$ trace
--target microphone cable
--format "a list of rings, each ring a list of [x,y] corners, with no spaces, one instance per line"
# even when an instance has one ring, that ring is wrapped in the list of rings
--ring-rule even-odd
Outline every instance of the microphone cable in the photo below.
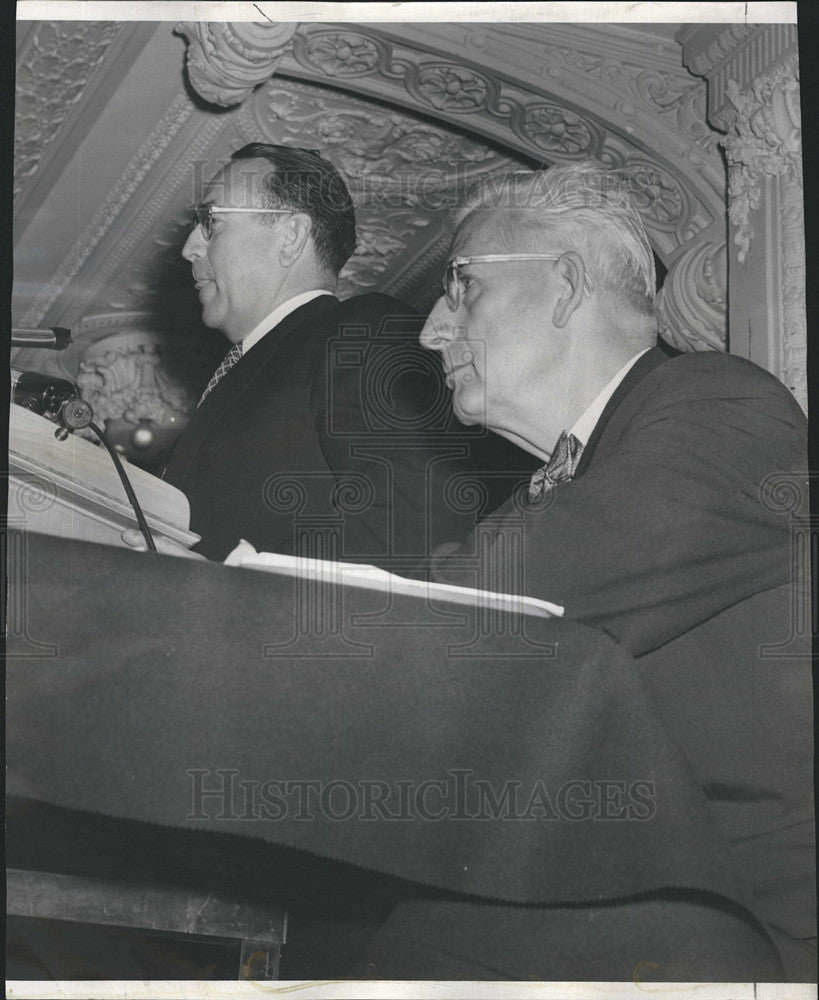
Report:
[[[152,552],[158,552],[150,529],[129,479],[125,471],[118,454],[107,439],[103,431],[91,420],[87,426],[96,434],[100,441],[107,450],[113,461],[127,496],[135,513],[138,525],[146,543],[148,550]]]

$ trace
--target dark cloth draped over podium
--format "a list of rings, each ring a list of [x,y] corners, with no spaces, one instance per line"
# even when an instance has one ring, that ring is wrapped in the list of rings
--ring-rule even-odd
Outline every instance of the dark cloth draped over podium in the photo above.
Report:
[[[240,879],[244,857],[248,883],[287,881],[274,866],[310,857],[378,876],[406,887],[408,896],[449,899],[448,905],[513,903],[497,910],[520,916],[546,906],[593,905],[646,895],[697,892],[742,916],[759,955],[770,955],[765,931],[754,921],[751,887],[682,741],[692,705],[675,714],[678,699],[701,703],[696,664],[677,676],[667,703],[645,679],[632,658],[604,634],[576,623],[517,616],[165,557],[29,534],[12,536],[10,574],[16,618],[9,620],[8,721],[9,864],[28,864],[33,830],[50,842],[61,864],[87,853],[114,856],[118,846],[133,867],[137,844],[175,843],[178,858],[205,848]],[[95,848],[86,831],[97,822],[106,846]],[[155,857],[142,874],[156,877],[162,863]],[[767,973],[776,979],[779,965],[768,956]]]

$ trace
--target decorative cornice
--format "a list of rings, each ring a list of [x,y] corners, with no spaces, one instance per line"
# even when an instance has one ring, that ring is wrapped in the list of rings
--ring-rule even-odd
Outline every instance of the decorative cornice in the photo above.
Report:
[[[366,77],[380,77],[409,96],[420,111],[459,119],[477,116],[504,124],[527,153],[536,157],[553,155],[564,158],[594,156],[601,147],[605,134],[592,120],[554,102],[541,99],[508,85],[493,75],[451,58],[442,59],[408,49],[361,30],[354,31],[322,26],[308,26],[293,37],[292,57],[301,68],[320,78],[344,81]]]
[[[729,81],[728,95],[735,112],[732,124],[723,143],[729,168],[729,218],[734,232],[733,241],[739,247],[738,260],[743,263],[754,235],[750,214],[759,207],[762,195],[762,185],[766,177],[792,177],[801,190],[802,181],[800,100],[797,56],[794,52],[767,74],[755,78],[751,87],[743,90],[733,81]]]
[[[681,223],[680,232],[694,233],[707,226],[721,209],[725,180],[713,137],[701,117],[706,88],[669,59],[667,41],[640,62],[648,38],[614,38],[619,44],[604,45],[605,33],[589,35],[580,30],[554,32],[534,39],[523,30],[484,26],[438,25],[396,27],[303,23],[284,44],[270,25],[273,50],[262,51],[266,40],[260,32],[254,45],[238,54],[226,44],[219,50],[220,72],[225,79],[234,72],[243,85],[229,95],[231,101],[241,100],[253,84],[268,77],[277,66],[280,73],[336,86],[410,108],[502,143],[509,149],[545,163],[599,156],[615,134],[631,152],[648,142],[655,152],[644,157],[688,192],[693,224]],[[229,34],[230,26],[211,26],[221,40]],[[665,164],[656,163],[659,148],[668,154]],[[640,135],[640,144],[628,137]]]
[[[223,107],[235,106],[240,103],[261,83],[272,76],[297,27],[296,23],[274,22],[267,21],[261,23],[181,22],[173,29],[188,41],[187,60],[188,77],[192,87],[207,102]]]
[[[623,64],[631,64],[642,69],[665,71],[679,69],[679,43],[671,38],[654,36],[626,24],[565,23],[553,22],[548,25],[548,36],[551,43],[565,49],[585,54],[605,53],[607,59]],[[512,53],[514,59],[522,52],[542,53],[543,36],[533,33],[531,24],[507,22],[490,23],[468,22],[463,24],[435,25],[435,34],[440,36],[443,29],[453,33],[461,31],[473,44],[488,50],[496,38],[505,51]],[[429,25],[413,23],[400,26],[403,37],[421,37]],[[387,33],[390,29],[383,22],[378,24],[379,31]],[[450,51],[457,49],[451,45]]]
[[[647,226],[658,236],[661,253],[669,253],[714,221],[714,206],[699,195],[698,186],[684,172],[640,150],[622,135],[607,131],[598,120],[511,82],[498,74],[454,59],[419,51],[356,25],[356,30],[303,24],[293,39],[292,53],[282,62],[282,71],[293,72],[293,65],[323,82],[328,77],[360,90],[467,127],[529,157],[547,163],[571,161],[591,157],[624,169],[635,189]],[[687,83],[677,92],[665,78],[637,69],[633,83],[636,101],[657,101],[677,117],[691,118],[696,93],[703,98],[702,85]],[[695,171],[702,168],[709,155],[707,142],[700,152],[692,152],[696,138],[685,151],[691,157],[684,165]],[[605,80],[612,68],[602,56],[583,64],[587,74],[597,69]],[[564,66],[582,61],[580,54],[559,51]],[[636,131],[637,118],[622,131]],[[636,115],[636,106],[620,110]],[[550,67],[558,56],[549,56]],[[704,123],[697,133],[702,138]]]
[[[727,350],[727,256],[725,242],[705,241],[689,247],[671,266],[657,300],[659,330],[664,339],[680,350]]]
[[[776,24],[754,25],[732,24],[685,27],[677,36],[683,47],[683,64],[695,75],[705,77],[708,82],[708,120],[715,128],[725,131],[729,128],[733,113],[733,102],[730,95],[731,85],[744,89],[752,85],[753,80],[769,71],[778,61],[796,49],[798,41],[796,24]]]

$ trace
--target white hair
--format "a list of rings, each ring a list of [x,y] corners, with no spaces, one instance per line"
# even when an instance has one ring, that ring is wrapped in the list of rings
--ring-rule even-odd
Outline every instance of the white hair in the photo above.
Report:
[[[623,180],[617,173],[591,161],[555,166],[545,170],[496,175],[484,179],[468,192],[456,208],[453,221],[456,227],[475,212],[491,212],[491,222],[508,250],[543,248],[545,240],[566,250],[576,250],[584,259],[593,280],[639,313],[652,315],[656,289],[656,275],[653,253],[640,217]]]

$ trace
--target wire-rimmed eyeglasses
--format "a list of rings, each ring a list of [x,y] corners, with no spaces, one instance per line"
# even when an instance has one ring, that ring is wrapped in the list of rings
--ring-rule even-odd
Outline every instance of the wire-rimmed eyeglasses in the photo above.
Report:
[[[462,266],[472,263],[482,263],[533,260],[558,260],[563,254],[487,254],[483,255],[462,256],[453,258],[447,263],[442,280],[444,295],[449,309],[454,312],[459,308],[463,285],[458,270]],[[594,285],[589,275],[585,272],[584,285],[589,294],[593,291]]]
[[[209,240],[213,230],[214,216],[218,214],[248,213],[267,214],[292,214],[295,209],[245,208],[224,207],[211,204],[201,204],[192,208],[192,229],[200,225],[205,240]]]

